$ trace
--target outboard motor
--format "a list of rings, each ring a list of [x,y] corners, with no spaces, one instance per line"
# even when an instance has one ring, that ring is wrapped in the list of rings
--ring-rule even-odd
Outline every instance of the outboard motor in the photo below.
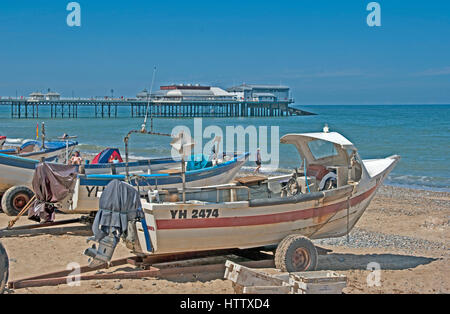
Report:
[[[92,259],[89,260],[89,267],[94,267],[109,263],[110,262],[118,242],[118,239],[114,235],[110,234],[111,235],[106,236],[99,241],[99,245],[97,250],[96,244],[93,244],[92,247],[85,250],[84,255],[91,257]],[[91,237],[87,240],[89,241],[96,239]]]
[[[90,256],[89,267],[96,267],[101,265],[108,264],[111,260],[115,249],[121,237],[132,242],[134,237],[133,230],[129,225],[134,225],[135,221],[140,220],[143,216],[139,193],[134,187],[127,183],[118,180],[114,180],[110,182],[102,193],[99,203],[100,208],[96,215],[92,228],[94,236],[87,239],[87,242],[94,241],[98,243],[98,249],[96,244],[85,250],[84,255]]]

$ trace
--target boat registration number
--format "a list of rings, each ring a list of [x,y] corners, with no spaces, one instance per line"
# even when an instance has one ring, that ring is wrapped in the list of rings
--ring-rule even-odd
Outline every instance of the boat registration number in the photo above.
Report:
[[[196,209],[192,210],[170,210],[172,220],[173,219],[191,219],[210,218],[215,218],[219,217],[219,210],[217,209],[203,209],[199,210]]]

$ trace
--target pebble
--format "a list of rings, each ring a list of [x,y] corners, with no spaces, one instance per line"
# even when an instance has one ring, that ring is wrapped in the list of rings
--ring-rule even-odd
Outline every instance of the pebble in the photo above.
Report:
[[[333,238],[328,239],[314,240],[317,245],[324,245],[339,246],[351,248],[382,248],[401,249],[406,251],[429,250],[446,250],[448,249],[444,243],[421,239],[405,236],[385,234],[377,232],[368,231],[363,229],[355,228],[350,233],[349,242],[347,242],[347,237]]]
[[[95,281],[97,282],[92,283],[93,287],[96,288],[101,288],[102,287],[99,281]]]

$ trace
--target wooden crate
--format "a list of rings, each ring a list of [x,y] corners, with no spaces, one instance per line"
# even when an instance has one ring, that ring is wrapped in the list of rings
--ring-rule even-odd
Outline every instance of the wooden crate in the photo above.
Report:
[[[305,272],[291,273],[289,279],[289,285],[291,289],[290,293],[297,294],[341,294],[347,283],[347,277],[332,271],[315,271],[311,272]]]
[[[338,274],[334,272],[324,271],[302,272],[293,273],[281,272],[275,269],[262,270],[249,268],[230,261],[226,261],[225,266],[225,273],[224,278],[232,281],[235,293],[242,294],[338,294],[342,293],[342,289],[345,288],[347,280],[346,276]]]

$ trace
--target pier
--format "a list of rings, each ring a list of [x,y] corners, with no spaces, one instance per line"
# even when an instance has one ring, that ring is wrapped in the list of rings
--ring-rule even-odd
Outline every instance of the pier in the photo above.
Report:
[[[42,100],[0,99],[0,112],[9,112],[9,117],[17,119],[50,118],[107,118],[130,117],[144,117],[148,106],[149,115],[153,115],[153,117],[169,117],[173,118],[196,117],[276,117],[296,115],[308,115],[309,113],[289,106],[287,102],[234,101],[197,101],[193,102],[179,101],[178,102],[156,101],[125,100],[119,99],[97,100],[80,99],[60,100]],[[79,111],[83,111],[81,115]]]
[[[115,98],[111,97],[95,98],[62,99],[58,93],[49,91],[45,95],[39,92],[32,92],[28,98],[8,98],[0,97],[0,114],[4,114],[9,110],[10,117],[18,119],[47,118],[107,118],[130,117],[143,117],[147,114],[156,117],[184,118],[189,117],[277,117],[297,115],[311,115],[311,113],[288,106],[295,102],[290,96],[289,87],[278,85],[252,85],[244,84],[232,87],[225,90],[219,87],[187,84],[161,86],[159,90],[152,93],[145,89],[136,95],[136,98]]]

